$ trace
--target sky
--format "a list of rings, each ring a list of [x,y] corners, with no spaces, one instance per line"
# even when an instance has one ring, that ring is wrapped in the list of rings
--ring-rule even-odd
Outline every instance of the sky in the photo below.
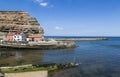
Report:
[[[24,11],[28,12],[30,16],[35,17],[36,17],[41,26],[44,30],[45,36],[120,36],[120,0],[0,0],[0,10],[5,10],[14,11]]]

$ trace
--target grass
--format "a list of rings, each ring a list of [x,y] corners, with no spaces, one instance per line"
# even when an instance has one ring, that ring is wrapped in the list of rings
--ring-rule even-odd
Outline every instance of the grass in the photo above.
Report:
[[[64,64],[58,65],[54,64],[56,65],[44,66],[40,67],[36,66],[32,66],[22,67],[14,67],[2,69],[1,71],[5,73],[18,73],[27,72],[40,71],[48,71],[49,73],[52,72],[60,70],[62,70],[70,68],[75,67],[74,64],[68,63],[70,64]]]
[[[53,71],[58,69],[58,68],[55,64],[54,66],[44,67],[33,67],[21,68],[14,68],[6,69],[2,70],[2,72],[7,73],[16,73],[27,72],[40,71],[46,71],[44,70],[49,71]]]

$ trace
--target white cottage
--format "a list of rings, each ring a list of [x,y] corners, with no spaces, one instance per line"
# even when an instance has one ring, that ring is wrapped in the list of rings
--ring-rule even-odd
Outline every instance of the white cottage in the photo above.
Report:
[[[15,42],[16,41],[26,41],[26,35],[22,32],[23,33],[18,33],[14,34],[13,38]]]

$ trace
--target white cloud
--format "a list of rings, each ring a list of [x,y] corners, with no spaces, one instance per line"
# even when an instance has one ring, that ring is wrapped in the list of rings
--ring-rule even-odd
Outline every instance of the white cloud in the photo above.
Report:
[[[48,4],[47,2],[41,2],[40,5],[41,6],[45,7],[49,5]]]
[[[49,6],[48,5],[48,2],[45,2],[45,0],[35,0],[35,2],[37,2],[40,6],[45,7]]]
[[[45,0],[34,0],[37,2],[43,2]]]
[[[63,30],[63,27],[57,26],[56,25],[55,30]]]

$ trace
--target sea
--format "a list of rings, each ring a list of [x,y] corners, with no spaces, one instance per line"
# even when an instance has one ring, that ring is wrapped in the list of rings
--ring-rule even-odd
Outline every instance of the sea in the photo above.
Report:
[[[79,63],[79,66],[74,68],[66,69],[55,72],[48,77],[120,77],[120,37],[109,37],[108,36],[109,40],[91,41],[77,41],[75,42],[77,46],[76,48],[63,49],[49,50],[23,50],[19,49],[15,50],[11,49],[4,49],[0,48],[0,66],[10,66],[26,64],[43,63],[67,63],[74,62]],[[48,36],[45,38],[56,38],[55,36]],[[68,37],[64,36],[64,38],[80,38],[80,37]],[[56,37],[58,38],[62,38],[63,36],[59,37]]]

